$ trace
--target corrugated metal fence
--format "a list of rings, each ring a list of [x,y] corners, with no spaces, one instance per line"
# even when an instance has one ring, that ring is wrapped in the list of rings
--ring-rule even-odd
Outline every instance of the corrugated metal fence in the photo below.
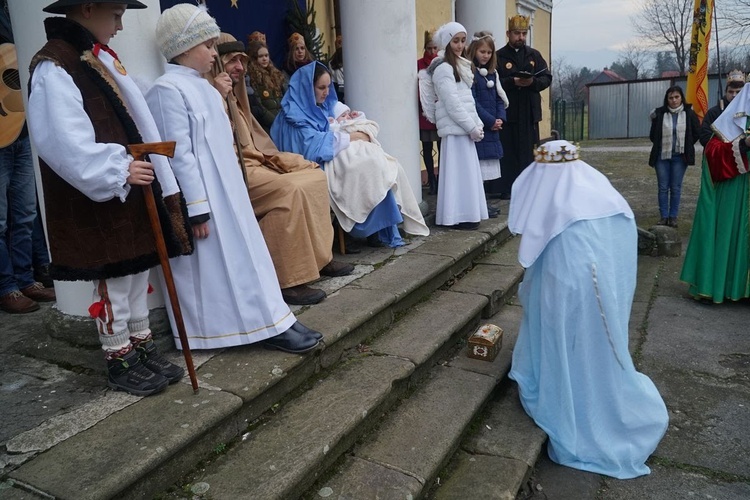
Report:
[[[664,94],[669,87],[677,85],[685,89],[686,77],[656,79],[596,84],[589,85],[588,139],[623,138],[637,138],[648,137],[650,128],[649,113],[655,108],[663,105]],[[710,76],[709,81],[709,90],[708,94],[710,107],[718,103],[718,76]],[[721,84],[726,84],[723,78]]]

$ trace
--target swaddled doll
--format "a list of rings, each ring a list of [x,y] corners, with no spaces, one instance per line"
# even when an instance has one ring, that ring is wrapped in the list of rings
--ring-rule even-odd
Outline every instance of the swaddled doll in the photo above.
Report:
[[[430,233],[425,224],[414,195],[409,186],[406,175],[397,159],[387,154],[378,141],[379,126],[374,120],[368,120],[362,111],[354,111],[338,100],[333,107],[333,117],[328,117],[330,131],[347,133],[362,132],[368,136],[369,141],[353,141],[348,148],[342,151],[331,161],[325,164],[325,169],[328,179],[332,208],[344,230],[350,230],[355,222],[359,222],[365,218],[373,206],[381,201],[383,193],[389,190],[393,192],[404,219],[404,228],[409,234],[426,235]],[[356,198],[345,203],[346,193],[358,193]],[[366,177],[361,176],[364,172],[368,172]]]
[[[328,117],[331,131],[340,131],[342,127],[350,124],[353,120],[360,121],[365,121],[366,119],[365,114],[360,111],[352,111],[349,106],[340,101],[337,101],[333,109],[335,117]]]

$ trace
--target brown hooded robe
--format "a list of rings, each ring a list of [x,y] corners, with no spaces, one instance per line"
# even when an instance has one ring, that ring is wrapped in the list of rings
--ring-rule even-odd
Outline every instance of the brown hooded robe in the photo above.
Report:
[[[243,74],[229,97],[237,111],[233,124],[242,147],[242,153],[247,176],[250,199],[275,267],[281,288],[287,288],[316,280],[320,277],[319,270],[332,260],[333,229],[331,221],[326,174],[315,163],[305,160],[301,155],[279,151],[251,113]],[[230,35],[222,33],[218,41],[220,53],[222,44],[237,41]],[[221,55],[222,61],[227,62],[240,52],[232,51]],[[217,63],[212,72],[204,76],[211,81],[220,73]]]

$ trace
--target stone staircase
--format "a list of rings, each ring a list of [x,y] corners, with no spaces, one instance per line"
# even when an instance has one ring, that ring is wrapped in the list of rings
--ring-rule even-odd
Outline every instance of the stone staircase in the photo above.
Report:
[[[339,290],[322,303],[297,313],[300,321],[324,333],[324,345],[313,354],[298,356],[253,347],[232,348],[199,363],[200,394],[194,396],[188,382],[171,387],[164,395],[136,400],[93,426],[62,441],[9,474],[16,487],[0,491],[0,498],[26,498],[6,493],[76,499],[135,498],[287,499],[292,498],[513,498],[536,460],[544,437],[523,412],[511,385],[504,381],[520,319],[520,306],[506,304],[513,296],[523,273],[516,260],[518,239],[511,238],[503,219],[485,221],[477,232],[437,231],[420,246],[395,258]],[[482,322],[496,323],[505,330],[503,349],[493,363],[467,358],[465,339]]]

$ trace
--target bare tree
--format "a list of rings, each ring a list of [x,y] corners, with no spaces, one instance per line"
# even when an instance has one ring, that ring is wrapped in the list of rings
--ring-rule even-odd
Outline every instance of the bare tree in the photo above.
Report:
[[[724,41],[729,41],[734,45],[744,45],[750,42],[750,0],[724,0],[718,5],[714,4],[721,43],[724,45]]]
[[[631,18],[635,31],[656,48],[668,46],[674,52],[680,73],[684,75],[687,71],[693,18],[693,0],[642,0],[640,11]],[[750,1],[750,0],[733,0],[737,1]]]
[[[554,100],[564,99],[570,101],[576,101],[585,100],[586,96],[586,90],[585,85],[591,81],[594,75],[592,71],[585,67],[581,68],[572,66],[563,58],[558,58],[553,63],[553,72],[554,76],[553,81],[552,96]]]
[[[630,41],[626,45],[620,52],[618,62],[625,67],[630,69],[632,78],[628,79],[636,79],[648,77],[648,67],[653,57],[652,53],[642,46]],[[625,74],[620,76],[628,78]]]

